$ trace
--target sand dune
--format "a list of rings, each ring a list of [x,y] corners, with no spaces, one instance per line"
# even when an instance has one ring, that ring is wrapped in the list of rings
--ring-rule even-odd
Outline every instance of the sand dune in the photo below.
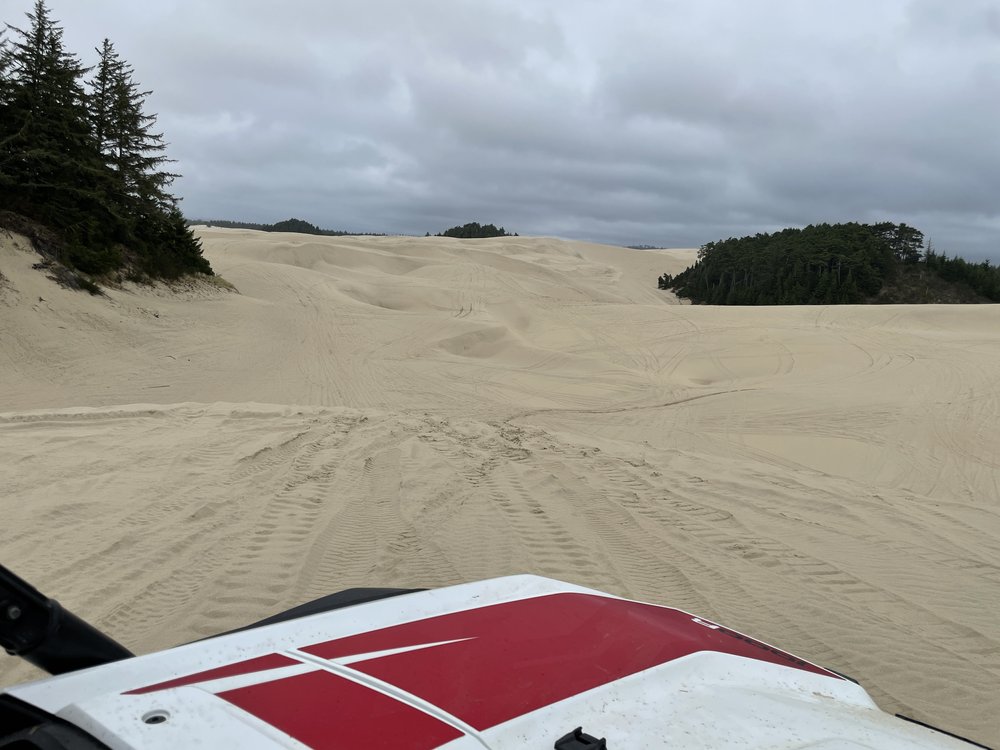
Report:
[[[986,741],[1000,742],[1000,511],[1000,310],[993,306],[716,308],[684,305],[654,287],[657,274],[684,269],[694,251],[645,252],[545,239],[323,238],[211,229],[202,232],[211,263],[241,294],[203,286],[173,295],[153,289],[112,290],[104,300],[62,290],[30,266],[36,259],[16,237],[0,247],[0,478],[2,560],[139,652],[229,629],[324,593],[354,585],[433,586],[527,570],[682,608],[725,622],[860,680],[883,706]],[[5,684],[32,674],[9,659],[0,668]]]

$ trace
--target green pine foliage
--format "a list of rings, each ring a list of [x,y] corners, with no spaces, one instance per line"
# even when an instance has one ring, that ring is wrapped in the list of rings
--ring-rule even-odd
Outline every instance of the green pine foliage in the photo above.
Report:
[[[168,211],[177,202],[166,190],[177,175],[162,170],[161,166],[171,161],[164,154],[166,147],[162,134],[151,131],[157,117],[144,113],[144,100],[151,92],[141,91],[134,80],[132,67],[120,58],[109,40],[105,39],[101,48],[97,49],[99,60],[94,77],[90,81],[89,105],[94,134],[105,162],[115,175],[117,192],[116,198],[122,206],[134,208],[145,202]]]
[[[132,69],[106,40],[98,50],[98,65],[89,69],[63,45],[63,29],[53,20],[44,0],[36,0],[26,31],[8,24],[0,49],[0,203],[10,212],[51,228],[59,238],[55,259],[74,269],[98,276],[125,271],[132,275],[171,278],[187,273],[213,273],[196,238],[188,229],[168,188],[175,175],[161,169],[167,161],[162,135],[153,131],[156,116],[144,112],[146,95],[134,81]]]
[[[487,238],[509,236],[517,236],[509,234],[503,227],[498,228],[493,224],[481,225],[477,222],[471,222],[464,225],[452,227],[438,234],[437,236],[453,237],[458,238]]]
[[[661,276],[658,285],[696,303],[726,305],[850,304],[886,301],[932,301],[925,292],[917,299],[913,279],[927,273],[965,285],[970,293],[960,298],[970,301],[986,300],[1000,301],[1000,272],[988,264],[972,264],[923,251],[924,234],[910,226],[885,222],[873,225],[855,223],[823,224],[707,243],[700,250],[696,264],[675,277]]]
[[[968,287],[972,292],[992,302],[1000,302],[1000,267],[992,265],[988,259],[974,264],[959,257],[948,258],[945,254],[938,254],[929,246],[924,253],[922,266],[944,281]]]

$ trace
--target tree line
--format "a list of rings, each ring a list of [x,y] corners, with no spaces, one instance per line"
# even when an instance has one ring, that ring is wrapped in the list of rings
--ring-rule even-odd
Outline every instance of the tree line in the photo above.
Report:
[[[268,232],[289,232],[328,236],[387,236],[383,233],[367,232],[356,232],[322,229],[307,221],[295,218],[291,218],[271,224],[224,220],[191,220],[191,225],[202,224],[212,227],[247,229]]]
[[[925,251],[922,260],[923,265],[944,281],[966,286],[989,301],[1000,302],[1000,267],[994,266],[987,260],[977,263],[972,263],[960,257],[949,257],[945,254],[938,254],[929,246]]]
[[[107,38],[96,49],[96,63],[88,68],[63,44],[63,29],[51,16],[44,0],[36,0],[25,30],[8,24],[0,35],[0,206],[5,207],[0,223],[14,229],[29,224],[39,227],[36,233],[53,237],[47,248],[63,265],[97,277],[119,271],[133,278],[174,278],[187,273],[213,273],[197,239],[191,232],[169,188],[177,175],[170,171],[163,134],[155,129],[156,115],[145,111],[147,92],[136,82],[133,68],[120,56]]]
[[[712,242],[701,247],[696,264],[676,276],[660,275],[659,288],[674,290],[677,295],[697,303],[727,305],[844,304],[873,302],[1000,301],[1000,270],[986,261],[978,264],[936,253],[931,247],[925,249],[923,232],[905,224],[885,222],[870,224],[851,223],[822,224]]]
[[[459,226],[455,226],[438,233],[436,236],[452,237],[457,238],[488,238],[510,236],[519,236],[515,233],[509,233],[502,227],[497,227],[493,224],[482,225],[477,222],[472,222]],[[430,236],[429,231],[426,236]]]

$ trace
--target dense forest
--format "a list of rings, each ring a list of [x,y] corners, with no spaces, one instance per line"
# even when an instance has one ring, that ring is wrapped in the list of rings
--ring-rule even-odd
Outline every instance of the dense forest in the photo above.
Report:
[[[930,246],[924,247],[924,235],[913,227],[885,222],[872,225],[855,223],[823,224],[707,243],[700,250],[696,264],[674,277],[663,274],[658,285],[696,303],[736,305],[833,304],[841,303],[1000,302],[1000,269],[987,262],[972,263],[935,252]]]
[[[385,236],[384,233],[366,232],[356,232],[322,229],[306,221],[295,218],[291,218],[271,224],[223,220],[194,220],[189,223],[193,225],[202,224],[212,227],[247,229],[268,232],[291,232],[327,236]]]
[[[517,233],[510,234],[502,227],[498,228],[493,224],[481,225],[477,222],[471,222],[464,225],[452,227],[435,235],[438,236],[461,238],[486,238],[510,236],[517,236]]]
[[[0,207],[0,227],[29,234],[39,251],[68,268],[94,277],[122,274],[131,278],[174,278],[187,273],[212,274],[212,270],[168,189],[177,175],[169,171],[163,135],[155,131],[156,116],[144,110],[148,94],[135,79],[133,70],[106,38],[96,50],[96,63],[88,68],[63,44],[63,29],[52,18],[44,0],[36,0],[26,29],[8,25],[0,41]],[[93,290],[94,284],[77,276],[83,286]]]

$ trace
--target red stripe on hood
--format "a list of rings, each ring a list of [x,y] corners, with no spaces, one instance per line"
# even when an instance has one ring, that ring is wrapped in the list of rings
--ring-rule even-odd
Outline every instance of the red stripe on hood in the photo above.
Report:
[[[440,641],[468,640],[350,663],[350,668],[397,686],[437,706],[481,730],[627,676],[699,651],[723,652],[835,677],[832,673],[741,634],[695,618],[677,610],[594,595],[564,593],[526,599],[457,612],[304,647],[303,651],[328,659]]]

